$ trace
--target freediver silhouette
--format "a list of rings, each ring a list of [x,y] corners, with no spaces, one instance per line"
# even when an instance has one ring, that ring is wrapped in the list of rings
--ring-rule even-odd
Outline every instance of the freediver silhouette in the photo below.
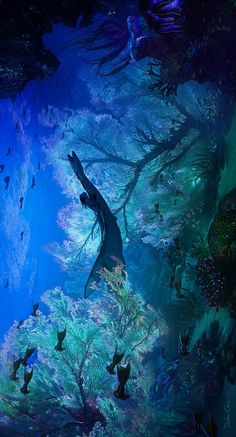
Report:
[[[72,155],[68,155],[69,162],[77,177],[86,191],[80,195],[80,200],[83,205],[91,209],[95,214],[101,230],[101,243],[98,256],[95,262],[87,280],[84,291],[84,297],[87,298],[94,290],[93,284],[99,284],[101,277],[101,269],[105,268],[111,272],[116,267],[119,262],[125,265],[125,263],[122,251],[123,248],[121,234],[115,215],[111,211],[106,202],[98,190],[85,175],[81,162],[74,151]]]

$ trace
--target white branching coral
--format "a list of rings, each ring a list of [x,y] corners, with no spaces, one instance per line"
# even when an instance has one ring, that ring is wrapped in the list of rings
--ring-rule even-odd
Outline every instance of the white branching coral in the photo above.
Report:
[[[142,297],[133,293],[128,283],[124,283],[122,267],[119,263],[113,272],[103,271],[102,274],[108,285],[108,293],[103,292],[93,301],[80,299],[76,301],[65,295],[59,287],[49,291],[42,296],[42,300],[48,307],[48,316],[41,313],[36,317],[31,316],[18,328],[16,322],[7,334],[1,353],[1,371],[0,376],[1,410],[11,421],[19,411],[20,421],[32,429],[32,435],[40,430],[50,434],[58,429],[65,429],[72,426],[80,432],[89,433],[97,421],[105,428],[111,426],[108,422],[111,418],[111,407],[117,419],[127,422],[127,413],[121,420],[123,408],[136,415],[142,404],[149,403],[149,392],[153,379],[153,375],[148,365],[143,364],[144,355],[153,349],[156,339],[165,332],[166,328],[160,314],[144,301]],[[113,392],[118,383],[115,377],[107,373],[106,366],[111,362],[115,349],[124,352],[123,364],[131,363],[131,376],[128,382],[128,389],[132,400],[123,403],[114,397]],[[33,364],[33,376],[29,386],[30,393],[26,396],[21,394],[20,389],[23,383],[23,366],[21,365],[17,373],[18,381],[10,380],[14,360],[24,356],[28,347],[37,349],[37,358]],[[58,339],[58,333],[66,328],[66,334],[61,352],[55,349]]]

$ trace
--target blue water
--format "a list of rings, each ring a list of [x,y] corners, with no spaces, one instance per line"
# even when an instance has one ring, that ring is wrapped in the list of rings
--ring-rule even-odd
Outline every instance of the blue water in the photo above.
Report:
[[[36,393],[42,383],[37,380],[37,364],[49,365],[49,373],[43,373],[42,388],[48,379],[56,385],[55,396],[61,396],[61,404],[74,411],[70,404],[70,396],[78,396],[81,380],[92,375],[93,370],[88,368],[73,392],[71,378],[79,373],[81,344],[87,346],[83,303],[78,303],[82,308],[81,317],[75,312],[63,318],[59,310],[45,321],[50,309],[39,299],[46,291],[58,287],[75,300],[82,297],[84,286],[99,248],[100,238],[98,231],[90,241],[89,249],[76,264],[76,272],[66,268],[60,258],[61,252],[55,256],[51,252],[64,243],[64,251],[71,241],[75,243],[68,259],[79,250],[79,238],[91,230],[95,218],[91,212],[81,206],[74,193],[83,191],[67,161],[66,154],[79,144],[68,141],[68,147],[61,143],[65,135],[53,121],[50,126],[43,122],[43,113],[50,111],[67,111],[76,117],[85,108],[97,114],[103,109],[107,116],[111,110],[100,98],[100,110],[96,105],[96,92],[101,93],[101,82],[96,85],[97,76],[83,52],[65,47],[76,32],[62,25],[56,25],[52,33],[44,36],[45,45],[55,53],[62,64],[54,74],[44,81],[34,80],[14,99],[0,101],[0,163],[6,167],[0,175],[1,204],[0,215],[0,343],[9,346],[10,363],[5,367],[1,391],[19,396],[18,383],[13,388],[9,377],[13,359],[23,356],[30,342],[27,337],[22,340],[18,334],[33,332],[35,338],[45,331],[48,343],[44,346],[32,343],[40,348],[27,362],[36,371],[31,384]],[[103,354],[103,374],[90,404],[92,415],[96,417],[95,400],[97,394],[104,403],[101,408],[108,414],[109,402],[117,412],[116,436],[120,435],[119,420],[132,416],[132,435],[160,437],[193,435],[177,421],[189,422],[198,408],[198,395],[204,376],[193,394],[184,379],[194,379],[200,351],[181,357],[180,336],[189,331],[195,340],[204,328],[210,337],[210,320],[218,320],[227,340],[236,322],[222,311],[210,310],[191,278],[185,271],[192,260],[190,253],[192,246],[190,235],[194,234],[195,215],[201,231],[206,234],[217,210],[217,200],[236,186],[228,176],[226,163],[219,191],[217,178],[204,186],[205,168],[200,166],[204,160],[204,141],[213,146],[224,120],[217,123],[217,129],[212,128],[209,113],[205,114],[198,100],[214,92],[214,84],[198,85],[192,83],[180,87],[179,98],[195,117],[202,109],[205,119],[209,116],[205,137],[171,172],[167,170],[162,181],[160,174],[156,187],[151,182],[159,162],[152,162],[150,167],[142,169],[138,187],[132,194],[127,215],[131,232],[125,230],[125,217],[118,215],[123,240],[126,269],[132,290],[140,294],[142,312],[133,337],[143,331],[143,320],[150,311],[156,311],[158,321],[163,322],[162,328],[152,339],[152,345],[141,351],[135,364],[131,382],[134,394],[126,404],[115,399],[116,382],[107,381],[106,363],[113,355],[116,342],[110,332],[112,322],[95,301],[99,293],[92,295],[87,305],[94,321],[99,321],[98,349],[90,355],[93,368],[99,371],[100,362],[94,365],[92,360]],[[115,90],[114,113],[108,122],[115,126],[111,132],[107,123],[102,129],[101,137],[106,140],[105,133],[117,139],[117,149],[108,152],[119,154],[127,147],[127,157],[135,161],[152,150],[145,142],[141,151],[137,146],[137,127],[145,125],[150,133],[159,116],[158,135],[170,129],[172,112],[165,118],[165,108],[157,106],[145,98],[141,107],[137,99],[138,88],[133,92],[134,105],[127,103],[127,111],[123,100],[126,90],[125,78],[113,76],[113,85]],[[109,162],[108,166],[85,168],[92,182],[101,184],[108,203],[115,211],[117,199],[135,166],[128,172],[126,165],[117,168]],[[204,405],[204,420],[211,414],[217,417],[220,428],[219,437],[234,437],[234,420],[232,412],[235,401],[235,386],[227,382],[210,406]],[[143,381],[145,394],[153,399],[150,417],[158,413],[167,427],[163,435],[156,422],[147,434],[135,430],[136,422],[148,414],[142,401],[142,382],[135,393],[135,381]],[[181,251],[188,253],[185,265],[177,249],[179,267],[172,278],[168,269],[168,250],[174,251],[175,238],[188,221],[192,221],[181,241]],[[39,303],[40,317],[30,318],[30,324],[25,330],[11,331],[4,344],[4,339],[14,322],[28,319],[35,303]],[[55,352],[59,332],[68,327],[67,337],[75,335],[74,343],[69,339],[65,349],[65,355]],[[183,293],[192,297],[192,301],[179,298],[170,283],[179,279],[183,268]],[[204,358],[204,373],[217,358],[210,355],[213,340],[209,337]],[[236,166],[233,147],[235,138],[233,129],[228,135],[230,171]],[[80,149],[82,161],[92,157],[101,158],[101,151],[88,149],[85,142]],[[71,375],[63,360],[69,347],[74,367]],[[47,157],[52,156],[59,143],[58,150],[63,150],[63,155],[55,158],[52,166]],[[126,80],[132,84],[142,71],[142,65]],[[61,416],[57,406],[50,418],[60,421]],[[203,213],[199,205],[208,195],[212,202],[206,201]],[[90,87],[84,85],[87,76],[95,81]],[[230,430],[224,427],[227,413],[230,417]],[[221,339],[218,344],[222,354],[226,343]],[[5,176],[10,176],[9,188],[5,191]],[[23,432],[26,437],[33,435],[32,427]],[[125,353],[130,347],[121,341],[120,346]],[[16,345],[10,342],[12,331],[17,338]],[[141,410],[135,409],[135,399],[139,399]],[[132,136],[132,141],[126,143],[126,131]],[[161,345],[166,347],[166,357],[161,355]],[[80,421],[81,408],[73,417]],[[158,213],[157,200],[161,205],[162,218]],[[77,124],[82,129],[83,119],[78,117]],[[110,96],[104,80],[104,95]],[[221,106],[218,99],[211,112]],[[83,342],[77,343],[77,334],[82,336]],[[104,398],[99,393],[109,387]],[[75,314],[79,318],[72,330]],[[175,402],[179,394],[180,398],[177,409]],[[20,210],[20,197],[25,197]],[[169,431],[169,423],[177,428]],[[210,379],[212,391],[217,390]],[[20,367],[19,374],[23,380],[23,371]],[[198,152],[203,154],[199,164]],[[205,173],[213,171],[209,165]],[[229,402],[228,414],[224,407]],[[35,186],[30,188],[34,176]],[[52,435],[78,435],[56,433]],[[10,146],[11,156],[6,155]],[[95,314],[99,307],[102,314]],[[234,362],[230,369],[235,372]],[[28,398],[33,405],[34,397]],[[131,64],[129,72],[135,71]],[[178,375],[173,372],[180,367]],[[197,178],[197,164],[200,168]],[[57,375],[57,365],[61,366]],[[152,371],[152,381],[148,378]],[[93,315],[93,302],[96,309]],[[74,207],[77,215],[73,215]],[[104,333],[107,328],[107,338]]]

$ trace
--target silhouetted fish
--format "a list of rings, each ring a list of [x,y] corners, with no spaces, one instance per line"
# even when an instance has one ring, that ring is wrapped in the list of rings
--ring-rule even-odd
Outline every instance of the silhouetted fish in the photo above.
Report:
[[[23,241],[24,233],[24,231],[22,231],[20,235],[20,240]]]
[[[202,427],[205,435],[207,437],[218,437],[218,429],[216,423],[216,422],[213,416],[211,416],[209,420],[209,423],[207,427],[206,428]]]
[[[197,434],[201,434],[202,432],[202,423],[203,411],[202,408],[199,412],[194,414],[193,417],[193,431],[194,435]]]
[[[12,152],[11,153],[11,148],[9,147],[7,151],[7,156],[11,156]]]
[[[119,365],[117,368],[117,373],[119,384],[118,388],[115,392],[114,390],[114,394],[118,399],[125,400],[129,398],[129,395],[125,393],[125,386],[130,376],[131,367],[130,362],[129,362],[126,367],[122,366]]]
[[[5,190],[7,190],[10,182],[10,176],[6,176],[4,179],[5,185]]]
[[[5,167],[2,163],[0,166],[0,173],[2,173],[4,171]]]
[[[65,339],[66,333],[66,326],[65,329],[62,331],[57,333],[58,341],[57,345],[55,346],[55,350],[59,351],[63,351],[65,348],[62,347],[63,340]]]
[[[25,320],[21,320],[18,322],[17,329],[18,329],[23,325],[24,321]]]
[[[34,188],[36,184],[35,177],[33,175],[32,179],[31,188],[32,190]]]
[[[21,363],[21,359],[20,358],[14,361],[13,362],[13,370],[11,376],[10,374],[10,378],[14,381],[16,381],[20,378],[17,377],[17,372],[19,368]]]
[[[190,353],[187,350],[187,346],[189,342],[189,337],[187,332],[186,334],[181,336],[180,334],[179,338],[180,336],[180,345],[181,343],[180,351],[181,355],[187,355]]]
[[[9,278],[6,279],[5,288],[7,288],[9,287]]]
[[[24,208],[23,207],[24,197],[20,197],[20,209]]]

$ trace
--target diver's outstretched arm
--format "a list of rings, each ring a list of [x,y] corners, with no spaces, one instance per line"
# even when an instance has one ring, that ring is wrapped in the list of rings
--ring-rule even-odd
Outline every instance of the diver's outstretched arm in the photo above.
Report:
[[[72,155],[68,155],[68,159],[74,172],[89,196],[90,197],[91,197],[95,196],[96,200],[97,203],[100,209],[102,209],[107,215],[108,213],[112,214],[106,202],[100,193],[87,177],[84,172],[81,162],[78,157],[74,151],[72,151]]]

